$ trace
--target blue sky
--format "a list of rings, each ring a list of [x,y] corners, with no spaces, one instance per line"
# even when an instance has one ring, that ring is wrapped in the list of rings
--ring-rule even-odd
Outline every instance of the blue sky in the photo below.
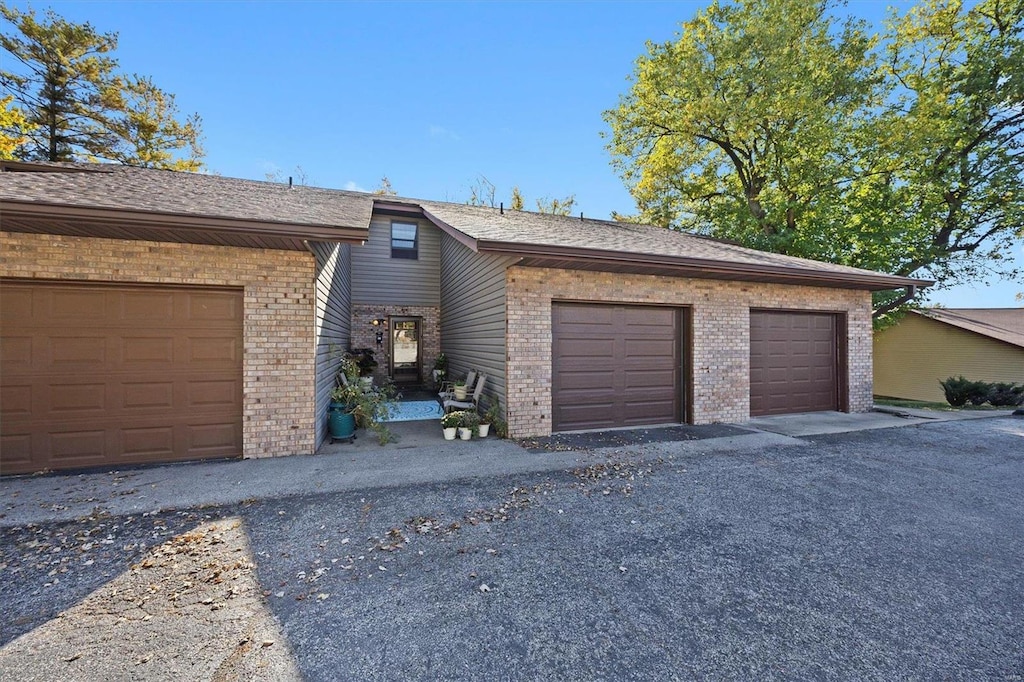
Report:
[[[37,11],[50,7],[71,21],[90,21],[98,30],[119,32],[118,57],[123,70],[151,76],[160,87],[175,94],[180,111],[202,115],[209,170],[228,176],[263,179],[268,171],[293,176],[300,165],[312,184],[327,187],[373,190],[386,174],[400,195],[463,202],[477,176],[487,176],[506,203],[512,186],[518,184],[531,207],[535,198],[576,196],[579,212],[606,219],[612,211],[634,213],[633,200],[611,168],[600,134],[605,128],[600,113],[615,106],[646,40],[667,41],[705,2],[261,2],[91,2],[31,3]],[[948,307],[1017,306],[1014,294],[1024,289],[1023,283],[1001,282],[994,286],[962,287],[932,297]],[[886,2],[849,0],[849,12],[874,22],[884,17]]]

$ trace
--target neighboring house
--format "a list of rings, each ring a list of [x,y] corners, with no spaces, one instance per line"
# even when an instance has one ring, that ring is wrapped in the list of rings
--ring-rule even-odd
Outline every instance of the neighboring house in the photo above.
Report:
[[[881,396],[944,403],[945,397],[939,381],[959,376],[978,381],[1024,383],[1024,308],[984,309],[952,309],[934,308],[910,312],[897,324],[876,334],[874,341],[875,366],[874,371],[875,394]]]
[[[871,291],[921,286],[917,280],[757,251],[702,237],[646,226],[155,170],[110,166],[0,162],[0,418],[0,467],[4,473],[98,465],[225,456],[262,457],[314,452],[323,441],[328,398],[341,350],[369,346],[377,351],[379,373],[410,384],[426,380],[437,352],[447,353],[453,376],[473,368],[488,374],[488,398],[504,405],[512,437],[542,436],[556,431],[668,423],[741,422],[754,415],[821,410],[864,411],[872,406]]]

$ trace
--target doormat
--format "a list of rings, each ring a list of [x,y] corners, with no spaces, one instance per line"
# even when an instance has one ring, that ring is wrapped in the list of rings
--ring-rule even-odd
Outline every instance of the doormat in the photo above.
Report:
[[[390,422],[413,421],[440,419],[443,413],[440,405],[437,400],[423,400],[421,401],[403,401],[392,407],[388,417],[386,421]]]

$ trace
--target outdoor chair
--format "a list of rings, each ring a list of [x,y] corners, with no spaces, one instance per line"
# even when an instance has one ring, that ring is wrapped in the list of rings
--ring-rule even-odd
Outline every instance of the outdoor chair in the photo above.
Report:
[[[482,374],[478,377],[476,385],[471,396],[467,396],[466,401],[459,401],[452,398],[443,400],[443,409],[445,414],[454,409],[463,410],[478,409],[479,404],[484,388],[487,376]]]
[[[455,381],[444,381],[438,394],[438,397],[442,400],[446,400],[454,397],[454,391]],[[472,390],[472,389],[478,373],[474,370],[470,370],[467,374],[465,381],[468,390]]]

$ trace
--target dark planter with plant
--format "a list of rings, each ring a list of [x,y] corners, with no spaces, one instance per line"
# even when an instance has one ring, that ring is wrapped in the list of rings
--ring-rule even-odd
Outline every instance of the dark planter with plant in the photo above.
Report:
[[[395,388],[389,383],[375,387],[366,387],[359,382],[361,368],[356,359],[350,356],[343,359],[339,374],[338,384],[331,392],[331,406],[329,414],[329,429],[332,439],[352,439],[356,428],[367,428],[374,431],[382,445],[392,440],[393,435],[386,425],[386,421],[395,402]]]

